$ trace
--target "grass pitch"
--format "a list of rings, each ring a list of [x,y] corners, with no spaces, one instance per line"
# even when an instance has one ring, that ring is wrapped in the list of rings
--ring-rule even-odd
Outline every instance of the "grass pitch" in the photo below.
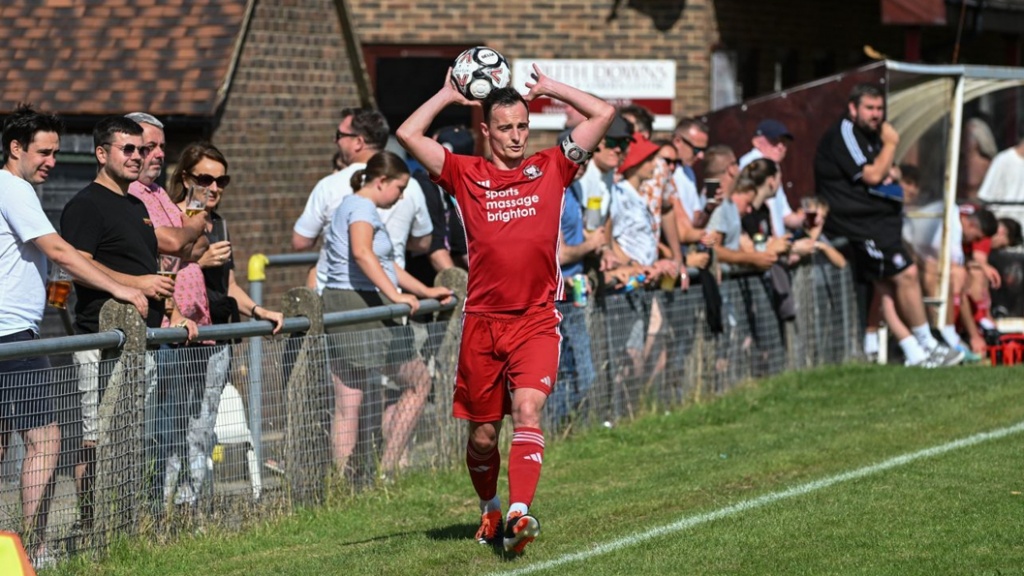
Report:
[[[748,385],[721,398],[672,413],[653,415],[613,429],[597,429],[562,442],[548,442],[540,487],[532,510],[542,522],[542,533],[521,558],[512,558],[472,541],[478,519],[475,496],[464,471],[410,475],[383,489],[341,499],[336,505],[262,523],[242,533],[209,533],[162,547],[138,541],[121,542],[100,564],[77,560],[42,574],[129,575],[193,575],[482,574],[610,575],[615,574],[1021,574],[1024,563],[1023,433],[1014,433],[895,466],[787,498],[775,497],[784,491],[971,436],[1024,423],[1024,369],[966,367],[939,371],[853,365],[795,373]],[[695,519],[688,527],[653,535],[649,531]],[[739,505],[741,510],[727,515],[720,512]]]

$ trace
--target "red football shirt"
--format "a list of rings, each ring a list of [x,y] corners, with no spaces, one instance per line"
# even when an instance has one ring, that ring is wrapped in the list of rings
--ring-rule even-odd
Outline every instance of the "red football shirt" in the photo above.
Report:
[[[577,166],[566,158],[558,147],[553,147],[530,156],[515,170],[502,170],[480,157],[456,155],[446,150],[443,168],[435,182],[455,197],[466,233],[469,263],[469,277],[465,310],[472,312],[494,312],[519,310],[563,298],[563,284],[558,258],[558,244],[561,212],[565,189],[573,180]]]
[[[963,250],[965,257],[968,261],[972,259],[974,252],[981,252],[988,256],[991,252],[991,237],[986,237],[974,242],[963,242]]]

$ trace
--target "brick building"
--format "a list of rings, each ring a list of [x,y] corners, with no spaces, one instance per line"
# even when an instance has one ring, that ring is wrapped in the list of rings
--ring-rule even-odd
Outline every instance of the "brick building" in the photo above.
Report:
[[[69,196],[92,178],[91,126],[100,116],[145,110],[167,122],[170,162],[191,139],[209,138],[228,155],[233,181],[222,206],[233,238],[240,282],[246,280],[245,264],[251,254],[288,252],[291,228],[315,182],[327,173],[335,146],[331,139],[342,107],[378,103],[394,126],[437,89],[452,58],[467,46],[487,44],[511,58],[659,59],[676,62],[676,84],[671,113],[677,117],[709,111],[716,93],[730,94],[732,99],[753,97],[865,63],[873,51],[932,62],[949,61],[955,46],[960,62],[1021,64],[1021,0],[993,0],[976,9],[974,2],[791,0],[755,3],[748,0],[524,0],[518,3],[385,0],[16,0],[0,8],[0,65],[5,81],[0,87],[0,111],[26,100],[65,117],[70,126],[55,175],[41,190],[45,207],[55,219]],[[931,25],[883,25],[882,4],[930,5],[944,13],[942,21]],[[302,270],[272,270],[268,277],[267,300],[273,306],[287,287],[301,284]],[[466,110],[454,110],[444,121],[471,122]],[[535,144],[554,141],[551,132],[536,135]]]

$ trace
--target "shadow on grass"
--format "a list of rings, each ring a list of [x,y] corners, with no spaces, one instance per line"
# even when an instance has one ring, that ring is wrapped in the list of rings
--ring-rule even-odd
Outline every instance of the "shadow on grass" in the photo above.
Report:
[[[463,540],[471,543],[475,542],[474,535],[478,527],[476,524],[461,523],[433,529],[426,531],[425,534],[430,540],[447,541]],[[488,548],[496,556],[506,561],[513,561],[519,559],[520,555],[505,551],[502,545],[502,537],[499,536],[496,541],[487,546],[481,545],[480,548]]]

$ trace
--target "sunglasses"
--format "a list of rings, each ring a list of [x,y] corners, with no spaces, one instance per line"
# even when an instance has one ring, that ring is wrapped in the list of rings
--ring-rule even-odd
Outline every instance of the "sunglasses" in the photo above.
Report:
[[[230,183],[231,179],[230,175],[224,175],[217,178],[207,174],[195,174],[189,173],[189,176],[194,179],[197,184],[203,187],[208,188],[215,183],[217,184],[218,188],[222,189],[227,187]]]
[[[665,162],[667,166],[674,169],[683,166],[683,161],[679,159],[674,158],[670,158],[662,156],[658,157]]]
[[[360,137],[360,134],[342,132],[341,130],[337,130],[335,136],[335,141],[345,138],[349,137],[353,138]]]
[[[152,150],[152,148],[148,146],[138,146],[131,144],[120,145],[107,142],[103,145],[119,148],[125,155],[129,157],[133,156],[136,151],[143,157],[147,156]]]
[[[631,140],[628,138],[622,138],[604,137],[604,143],[606,148],[611,149],[618,148],[624,153],[628,150]]]
[[[695,145],[683,136],[677,136],[677,138],[690,147],[695,157],[707,151],[707,147],[700,147]]]

